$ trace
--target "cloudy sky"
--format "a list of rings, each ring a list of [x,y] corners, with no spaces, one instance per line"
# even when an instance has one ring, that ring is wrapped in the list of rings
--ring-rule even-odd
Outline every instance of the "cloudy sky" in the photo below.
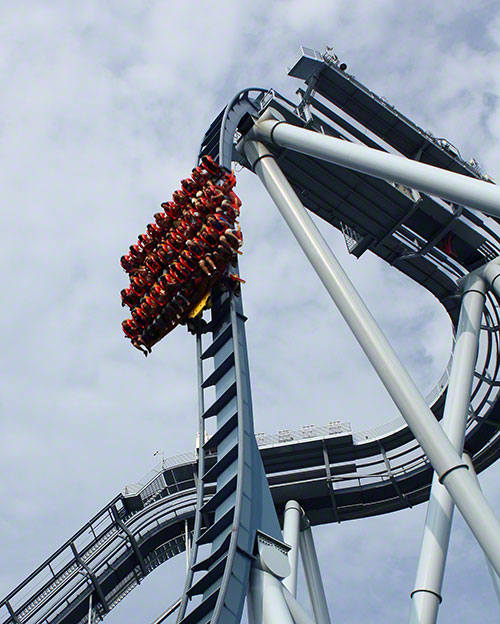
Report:
[[[493,178],[500,179],[499,116],[500,20],[496,1],[369,0],[194,2],[143,0],[67,2],[60,0],[3,0],[0,9],[0,130],[4,288],[2,315],[1,442],[0,595],[5,595],[125,486],[138,480],[155,464],[154,451],[160,449],[167,457],[193,449],[196,430],[195,344],[192,337],[179,328],[146,359],[122,338],[119,292],[126,280],[118,259],[191,169],[203,132],[233,94],[247,86],[273,87],[291,99],[300,84],[285,75],[304,45],[321,50],[329,43],[356,77],[426,129],[458,146],[466,159],[475,156]],[[270,432],[342,419],[358,430],[387,422],[399,415],[255,177],[243,171],[238,178],[245,243],[242,263],[256,430]],[[406,622],[425,511],[425,506],[390,516],[317,528],[316,533],[333,620],[346,623]],[[447,364],[451,332],[445,312],[431,296],[366,253],[359,262],[348,255],[341,235],[323,227],[323,231],[423,392],[430,390]],[[497,605],[481,553],[457,513],[439,622],[463,622],[498,622]],[[132,621],[147,624],[182,591],[184,559],[157,568],[106,620],[111,624]],[[499,467],[493,466],[481,478],[484,490],[500,514]]]

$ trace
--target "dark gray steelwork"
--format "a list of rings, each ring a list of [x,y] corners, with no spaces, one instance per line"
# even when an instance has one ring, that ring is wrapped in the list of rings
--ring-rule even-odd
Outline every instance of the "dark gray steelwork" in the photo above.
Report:
[[[150,573],[159,565],[185,550],[184,525],[186,518],[191,528],[194,524],[196,500],[197,463],[193,452],[165,461],[164,470],[142,484],[141,488],[127,488],[128,494],[118,496],[48,559],[0,603],[0,623],[9,624],[17,621],[32,624],[83,624],[87,621],[88,598],[92,592],[94,620],[101,620],[105,613],[88,579],[77,566],[69,546],[73,541],[81,544],[79,550],[102,586],[111,609],[139,584],[142,577],[136,556],[127,536],[113,521],[112,507],[116,506],[122,519],[135,538]],[[338,520],[343,521],[396,511],[407,506],[394,491],[393,478],[412,506],[428,499],[432,472],[425,457],[401,423],[393,423],[368,431],[351,434],[349,426],[336,422],[326,426],[278,433],[272,436],[257,435],[261,454],[278,515],[282,516],[286,504],[294,495],[314,526],[334,521],[330,490],[331,482],[336,484],[335,497]],[[474,456],[476,470],[482,471],[499,456],[499,433],[493,445],[489,443]],[[467,446],[477,446],[478,429],[471,414]],[[500,423],[500,410],[487,404],[480,413],[487,414],[487,420]],[[433,411],[439,419],[442,415],[443,395],[434,393]],[[387,473],[379,441],[391,462],[391,474]],[[215,483],[207,483],[205,501],[215,492]],[[329,477],[325,472],[324,447],[330,456]],[[206,457],[208,469],[216,462],[211,450]]]
[[[194,510],[211,499],[223,481],[211,481],[210,470],[225,455],[221,432],[203,447],[204,468],[199,472],[195,458],[189,454],[157,472],[152,479],[116,498],[0,603],[0,623],[83,624],[87,619],[89,598],[92,594],[94,620],[102,619],[107,612],[86,570],[90,569],[110,610],[154,568],[185,549],[184,532],[186,518],[195,533],[216,524],[214,507],[224,495],[220,494],[202,516]],[[446,308],[454,326],[458,316],[456,281],[500,254],[500,239],[488,225],[489,217],[480,218],[465,207],[451,205],[404,187],[368,177],[287,150],[272,148],[285,174],[307,207],[349,237],[351,253],[359,258],[368,249],[432,292]],[[432,469],[404,423],[399,419],[370,431],[351,434],[349,428],[326,427],[304,432],[281,432],[275,437],[256,435],[277,513],[281,517],[287,500],[297,499],[313,525],[386,513],[428,500]],[[295,103],[270,90],[251,89],[238,93],[207,130],[200,149],[228,167],[230,147],[252,124],[247,114],[262,115],[270,105],[290,123],[381,149],[392,143],[400,153],[418,160],[480,178],[478,172],[431,135],[423,131],[320,54],[307,50],[290,73],[306,80],[306,89],[299,90],[303,101]],[[500,457],[500,407],[498,403],[499,334],[498,297],[490,291],[483,319],[481,359],[477,366],[464,447],[479,473]],[[441,419],[447,382],[446,372],[428,401],[436,417]],[[217,354],[233,327],[215,333],[213,345],[205,349],[205,360]],[[373,136],[360,131],[357,123],[368,117],[373,126]],[[452,254],[446,253],[442,238],[451,234]],[[219,418],[226,435],[235,422]],[[229,365],[222,353],[215,367]],[[243,329],[243,315],[235,307],[237,321]],[[195,490],[203,475],[204,491]],[[74,557],[73,543],[84,566]],[[246,361],[244,335],[241,350]],[[122,525],[116,520],[115,505]]]
[[[313,91],[334,105],[345,114],[337,113],[336,120],[339,124],[348,116],[379,137],[406,157],[465,175],[481,178],[476,168],[462,159],[457,149],[444,139],[437,138],[417,125],[398,111],[387,101],[368,89],[353,76],[339,68],[341,64],[327,53],[323,54],[308,48],[302,47],[302,55],[287,74],[302,80],[309,86],[313,81]]]
[[[205,493],[205,481],[199,477],[205,475],[206,459],[207,450],[204,445],[205,437],[205,423],[204,414],[205,410],[203,368],[203,361],[202,356],[203,352],[202,339],[201,333],[197,333],[196,338],[197,361],[198,403],[198,427],[199,445],[196,480],[197,495],[196,504],[196,510],[200,510],[203,505]],[[190,555],[189,566],[184,589],[179,607],[181,616],[185,614],[188,598],[188,591],[191,587],[194,573],[193,568],[197,558],[198,548],[198,542],[200,537],[202,526],[202,514],[198,511],[195,516],[193,535],[193,540]]]
[[[216,417],[216,432],[200,450],[200,465],[205,463],[205,453],[210,450],[216,451],[216,460],[207,471],[199,470],[198,498],[202,497],[207,483],[216,482],[215,493],[202,505],[196,505],[195,537],[187,580],[177,621],[184,624],[212,622],[237,623],[241,617],[253,555],[256,529],[260,530],[281,540],[280,529],[254,435],[249,372],[241,297],[214,289],[212,293],[210,329],[213,341],[199,356],[200,404],[203,410],[201,419]],[[215,386],[215,401],[205,410],[204,390]],[[210,545],[210,554],[199,562],[197,558],[200,545]],[[202,533],[197,531],[205,514],[211,514],[212,520]],[[213,371],[205,378],[203,363],[210,359],[214,361]],[[188,613],[189,600],[198,595],[202,596],[201,601]]]
[[[255,114],[259,111],[263,96],[267,93],[267,90],[257,87],[250,87],[238,92],[212,123],[205,134],[200,146],[198,160],[205,155],[210,155],[224,167],[230,170],[234,159],[233,149],[234,138],[238,131],[238,127],[243,117],[250,114]]]

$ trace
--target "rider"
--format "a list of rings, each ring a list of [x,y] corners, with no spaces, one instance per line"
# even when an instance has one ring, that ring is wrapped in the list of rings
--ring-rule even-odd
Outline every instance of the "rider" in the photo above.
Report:
[[[152,275],[157,276],[162,270],[162,266],[156,253],[151,253],[146,256],[145,262],[145,266],[148,268]]]
[[[177,282],[168,271],[159,278],[158,283],[162,289],[163,288],[166,291],[173,288],[173,287],[177,287]]]
[[[184,249],[179,256],[179,261],[191,274],[198,266],[198,261],[191,251]]]
[[[154,214],[154,218],[158,226],[162,231],[163,233],[168,232],[169,229],[171,224],[172,220],[166,213],[159,212]]]
[[[152,288],[150,294],[151,297],[159,306],[163,306],[167,302],[168,298],[168,294],[167,290],[163,288],[160,284],[155,284]]]
[[[199,184],[193,180],[188,178],[181,181],[182,190],[190,197],[194,197],[201,188]]]
[[[182,210],[189,203],[190,199],[189,197],[184,191],[180,190],[175,190],[172,196],[173,200],[178,207]]]
[[[214,176],[219,175],[221,170],[220,167],[213,159],[210,155],[204,155],[201,160],[201,164],[202,168],[210,174]]]
[[[209,179],[209,175],[200,167],[195,167],[192,171],[192,178],[200,187],[204,187],[206,183],[207,183]]]
[[[133,319],[127,319],[122,322],[122,327],[123,331],[128,338],[135,338],[139,334],[140,330],[139,328]]]
[[[166,244],[174,254],[178,254],[183,248],[184,239],[175,231],[169,234],[165,240]]]
[[[134,244],[129,247],[130,251],[130,255],[136,260],[138,264],[142,263],[144,261],[145,253],[137,244]]]
[[[139,302],[140,297],[130,288],[126,288],[121,290],[122,307],[127,306],[131,308],[137,305]]]
[[[236,179],[233,172],[224,171],[221,178],[217,182],[217,187],[221,189],[224,194],[227,194],[234,187],[236,183]]]
[[[169,270],[170,275],[175,279],[178,284],[182,284],[186,282],[189,277],[189,273],[183,265],[178,262],[173,262],[170,267]]]
[[[171,248],[165,243],[161,243],[156,250],[156,255],[157,259],[164,268],[168,267],[168,266],[173,259],[174,255]]]
[[[145,293],[148,287],[147,283],[143,279],[141,275],[137,275],[132,278],[130,285],[130,289],[139,299]]]
[[[149,235],[145,234],[140,234],[138,238],[138,244],[141,249],[145,252],[149,252],[153,250],[155,246],[155,242]]]
[[[145,328],[149,323],[150,319],[148,316],[143,310],[142,305],[137,307],[132,310],[132,317],[137,326],[141,328],[141,330]]]
[[[175,203],[171,201],[167,202],[165,202],[161,204],[161,206],[164,210],[166,214],[172,221],[178,218],[181,213],[181,211],[180,206]]]
[[[151,223],[147,225],[147,230],[149,235],[154,242],[158,242],[162,239],[164,234],[164,230],[161,228],[155,223]]]
[[[141,305],[142,309],[146,315],[150,318],[154,318],[159,312],[161,307],[153,298],[149,296],[145,296]]]
[[[126,254],[121,257],[120,262],[122,267],[126,273],[131,274],[136,270],[140,263],[134,259],[130,254]]]

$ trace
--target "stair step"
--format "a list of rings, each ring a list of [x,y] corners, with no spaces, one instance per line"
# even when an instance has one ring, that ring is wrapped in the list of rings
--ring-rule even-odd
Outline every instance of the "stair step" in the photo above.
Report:
[[[222,581],[222,577],[224,570],[226,564],[227,558],[222,558],[219,562],[192,586],[188,591],[188,595],[192,597],[193,596],[201,594],[212,585],[220,578]]]
[[[212,525],[201,535],[197,541],[198,545],[212,543],[215,538],[227,527],[233,523],[235,507],[231,507],[223,516]]]
[[[206,350],[202,353],[201,358],[203,360],[213,356],[227,341],[232,335],[232,326],[230,323],[219,335]]]
[[[220,442],[234,429],[238,426],[238,412],[235,412],[205,443],[202,450],[207,451],[215,449]]]
[[[234,352],[231,352],[227,357],[207,378],[202,384],[202,388],[206,388],[215,385],[231,368],[234,364]]]
[[[237,443],[219,460],[204,474],[202,478],[205,483],[210,482],[214,482],[219,475],[237,458],[238,450],[238,443]]]
[[[237,474],[235,474],[221,489],[217,491],[215,495],[210,498],[201,508],[201,513],[209,513],[213,511],[226,499],[235,491],[237,483]]]
[[[217,414],[230,400],[236,396],[236,381],[234,381],[220,397],[204,412],[203,417],[204,419],[209,418]]]
[[[220,588],[216,588],[213,593],[204,600],[194,609],[183,618],[179,624],[197,624],[203,621],[207,622],[210,621],[211,617],[207,619],[201,620],[209,613],[214,610],[217,600],[219,594]]]
[[[212,553],[209,556],[195,564],[192,569],[194,573],[203,570],[208,570],[222,555],[226,553],[229,547],[229,543],[231,538],[231,533],[228,533],[219,547]]]

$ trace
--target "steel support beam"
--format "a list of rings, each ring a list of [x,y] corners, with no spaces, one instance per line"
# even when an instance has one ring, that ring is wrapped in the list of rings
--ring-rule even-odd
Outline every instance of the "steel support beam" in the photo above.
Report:
[[[488,558],[489,557],[485,557],[487,566],[491,577],[497,599],[500,605],[500,579],[490,562]],[[469,467],[469,469],[474,476],[479,486],[479,483],[472,460],[472,459],[468,453],[464,453],[464,460]]]
[[[254,566],[251,570],[248,594],[247,593],[248,616],[249,624],[295,624],[283,594],[284,590],[283,586],[280,580],[271,573],[258,568]]]
[[[302,128],[280,121],[263,117],[246,136],[250,139],[256,139],[295,151],[382,179],[396,182],[414,189],[458,203],[493,216],[500,217],[500,187],[490,183],[402,157]]]
[[[330,460],[328,451],[325,440],[322,440],[324,463],[325,461],[325,467],[327,483],[331,504],[334,521],[340,523],[337,504],[335,496],[335,491],[333,478],[331,473]]]
[[[75,545],[71,542],[70,547],[78,564],[86,571],[100,601],[105,613],[110,613],[110,608],[102,588],[95,574],[90,568],[83,560],[80,556],[77,550]]]
[[[90,593],[89,600],[88,619],[88,624],[92,624],[92,593]]]
[[[120,517],[115,505],[111,505],[111,510],[113,517],[115,521],[119,527],[126,535],[133,550],[139,565],[142,573],[144,577],[148,574],[148,570],[145,562],[136,540],[130,529],[126,525]]]
[[[306,519],[306,526],[301,530],[300,537],[300,551],[309,594],[316,624],[331,624],[325,592],[323,584],[311,528],[308,521]]]
[[[21,624],[21,623],[20,619],[16,616],[15,612],[11,605],[9,601],[6,601],[6,606],[10,616],[10,621],[14,624]]]
[[[295,624],[316,624],[316,622],[313,622],[311,618],[304,609],[294,596],[284,587],[283,593],[284,597],[289,609]]]
[[[378,444],[383,458],[386,469],[387,474],[394,488],[396,493],[403,503],[405,505],[410,508],[412,507],[406,495],[402,492],[396,479],[394,476],[389,459],[381,441],[378,439]]]
[[[154,620],[153,624],[161,624],[173,613],[180,607],[182,599],[180,598],[173,603],[161,614]]]
[[[186,571],[189,571],[190,563],[190,551],[191,547],[189,535],[189,530],[188,521],[186,518],[185,523],[185,534],[184,538],[185,542],[186,564]]]
[[[283,580],[283,584],[290,592],[296,598],[297,588],[298,554],[299,554],[299,537],[301,518],[303,514],[303,510],[297,502],[292,500],[287,502],[284,513],[283,534],[283,539],[291,548],[288,554],[288,559],[291,569],[291,573]]]
[[[197,372],[198,396],[198,427],[199,447],[198,452],[197,473],[194,474],[196,486],[196,508],[201,509],[205,497],[204,483],[202,478],[205,472],[205,452],[204,448],[205,438],[205,421],[203,417],[205,410],[205,403],[203,387],[204,376],[202,355],[203,351],[202,333],[196,333]],[[184,589],[179,607],[179,611],[177,622],[180,622],[185,615],[189,599],[188,590],[192,583],[194,573],[192,569],[196,561],[198,552],[198,541],[202,527],[202,515],[196,513],[192,539],[192,545],[189,551],[189,561]]]
[[[500,299],[500,279],[496,279],[500,277],[500,265],[496,261],[492,261],[485,267],[483,273],[491,288]]]
[[[479,275],[469,275],[465,281],[457,332],[442,424],[444,430],[457,452],[462,455],[466,425],[478,348],[479,334],[485,299],[486,283]],[[439,482],[438,475],[434,472],[414,590],[411,594],[412,602],[410,617],[410,624],[434,624],[437,620],[439,606],[442,600],[441,593],[454,508],[453,501],[443,485]]]
[[[315,270],[372,364],[415,437],[427,455],[434,469],[452,497],[481,546],[490,559],[496,571],[500,574],[500,523],[466,466],[435,418],[415,384],[405,369],[338,261],[310,217],[271,153],[262,143],[247,140],[244,145],[245,154],[274,201]],[[276,124],[272,123],[266,126],[270,133]],[[281,124],[276,129],[283,128],[286,124]]]

